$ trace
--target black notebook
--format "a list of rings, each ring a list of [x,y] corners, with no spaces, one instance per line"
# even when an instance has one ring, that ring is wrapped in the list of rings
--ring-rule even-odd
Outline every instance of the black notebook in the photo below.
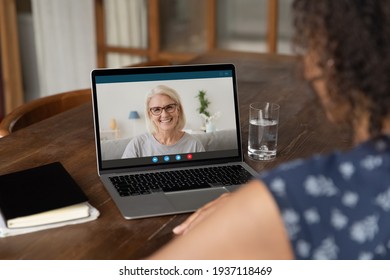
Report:
[[[87,202],[88,198],[59,161],[45,165],[21,171],[0,176],[0,209],[3,217],[9,228],[13,228],[33,226],[81,218],[89,216],[89,207]]]

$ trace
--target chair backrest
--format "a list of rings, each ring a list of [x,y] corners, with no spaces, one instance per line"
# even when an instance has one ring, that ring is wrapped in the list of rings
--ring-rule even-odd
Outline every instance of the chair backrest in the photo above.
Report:
[[[138,67],[155,66],[165,66],[172,65],[172,62],[168,60],[164,59],[160,59],[156,60],[151,60],[138,63],[127,66],[128,67]]]
[[[0,138],[6,136],[13,132],[50,117],[87,102],[91,102],[91,91],[88,87],[87,89],[78,90],[61,93],[37,99],[22,105],[15,109],[3,118],[0,124]],[[172,62],[162,59],[160,60],[153,60],[130,65],[127,67],[161,66],[172,65]]]
[[[78,90],[56,94],[34,100],[18,107],[4,117],[0,124],[0,137],[3,137],[13,132],[50,117],[75,107],[88,102],[91,102],[91,91],[88,87],[87,89]]]

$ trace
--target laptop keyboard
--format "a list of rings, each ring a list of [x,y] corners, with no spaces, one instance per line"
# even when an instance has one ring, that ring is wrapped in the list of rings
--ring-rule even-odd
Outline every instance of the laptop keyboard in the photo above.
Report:
[[[161,172],[138,174],[132,175],[116,176],[110,177],[110,179],[120,196],[129,196],[150,194],[156,192],[170,192],[194,189],[217,187],[243,184],[249,181],[253,176],[240,165],[235,165],[231,166],[223,166],[203,168]]]

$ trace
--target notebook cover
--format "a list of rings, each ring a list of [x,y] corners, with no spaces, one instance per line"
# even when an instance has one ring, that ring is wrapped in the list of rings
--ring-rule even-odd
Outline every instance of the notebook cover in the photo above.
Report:
[[[21,171],[0,176],[0,208],[5,220],[26,216],[64,207],[79,203],[86,202],[88,199],[84,193],[78,185],[73,179],[60,162],[55,162],[49,164]]]

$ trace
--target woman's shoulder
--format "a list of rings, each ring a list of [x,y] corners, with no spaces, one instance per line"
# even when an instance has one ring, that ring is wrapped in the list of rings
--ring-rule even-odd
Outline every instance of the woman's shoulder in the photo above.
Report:
[[[151,141],[151,134],[146,132],[147,133],[140,134],[133,137],[130,141],[130,143],[134,143],[141,144],[145,143],[149,141]]]
[[[197,141],[197,138],[196,138],[189,133],[184,131],[183,130],[183,134],[180,140],[183,142],[193,141]]]
[[[278,205],[297,258],[363,258],[365,241],[369,239],[376,247],[383,241],[380,234],[365,232],[366,228],[382,228],[388,232],[390,223],[388,218],[390,206],[390,186],[386,183],[390,181],[390,175],[388,171],[390,159],[390,141],[381,139],[364,143],[348,151],[340,152],[335,152],[325,155],[314,156],[306,160],[298,160],[285,164],[258,176],[267,186]],[[373,255],[369,258],[378,258],[382,257]]]
[[[201,152],[205,151],[204,147],[201,141],[192,135],[186,132],[185,131],[182,137],[178,143],[180,143],[178,144],[186,147],[186,148],[194,151]]]
[[[182,135],[182,140],[189,142],[196,143],[200,145],[202,145],[201,141],[196,137],[190,134],[191,133],[184,132],[183,137]]]
[[[298,159],[282,164],[275,169],[264,172],[259,176],[266,178],[270,176],[284,176],[289,179],[298,178],[304,178],[310,175],[315,175],[319,176],[330,177],[334,180],[341,179],[350,179],[354,176],[373,176],[372,171],[377,171],[384,170],[385,168],[384,164],[390,160],[390,139],[386,138],[368,141],[349,150],[345,151],[335,151],[331,153],[323,155],[315,155],[307,159]],[[385,175],[386,171],[383,176],[390,176],[390,174]]]

